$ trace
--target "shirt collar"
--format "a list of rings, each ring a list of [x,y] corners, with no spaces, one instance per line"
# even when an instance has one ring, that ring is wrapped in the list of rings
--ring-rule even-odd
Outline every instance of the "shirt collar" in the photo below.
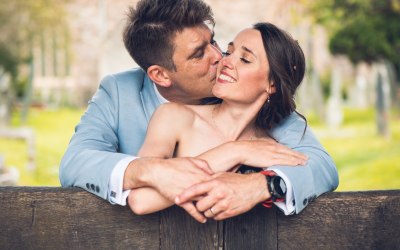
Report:
[[[159,91],[158,90],[155,83],[153,81],[153,86],[157,97],[158,99],[161,104],[168,103],[169,103],[169,101],[163,97]]]

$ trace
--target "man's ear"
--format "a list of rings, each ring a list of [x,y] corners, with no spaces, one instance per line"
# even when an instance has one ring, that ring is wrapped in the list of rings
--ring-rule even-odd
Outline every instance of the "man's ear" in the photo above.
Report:
[[[172,82],[170,78],[166,69],[158,65],[152,65],[147,69],[147,73],[150,79],[155,83],[162,87],[166,87],[167,88],[171,86],[172,84]]]

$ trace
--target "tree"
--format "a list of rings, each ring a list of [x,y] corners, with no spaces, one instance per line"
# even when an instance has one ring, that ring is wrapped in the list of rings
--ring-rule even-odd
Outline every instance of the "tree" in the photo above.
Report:
[[[317,22],[325,26],[330,32],[330,42],[329,46],[330,50],[333,54],[342,54],[347,55],[354,64],[363,61],[370,63],[380,61],[387,61],[393,65],[396,73],[396,82],[400,83],[400,0],[315,0],[307,2],[311,7],[311,12],[315,17]]]
[[[12,1],[0,1],[0,67],[11,76],[11,86],[9,90],[9,96],[13,100],[9,103],[13,103],[17,92],[23,97],[29,97],[29,92],[33,71],[33,48],[35,44],[44,34],[51,33],[58,31],[63,31],[67,28],[66,19],[66,14],[64,7],[67,1],[57,0],[14,0]],[[21,70],[22,65],[30,66],[30,71],[23,76]]]

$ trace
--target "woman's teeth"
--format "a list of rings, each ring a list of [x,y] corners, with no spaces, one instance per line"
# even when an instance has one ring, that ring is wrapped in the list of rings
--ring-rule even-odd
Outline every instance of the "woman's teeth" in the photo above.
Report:
[[[231,83],[233,83],[235,80],[231,77],[224,74],[221,74],[219,77],[220,80],[227,81]]]

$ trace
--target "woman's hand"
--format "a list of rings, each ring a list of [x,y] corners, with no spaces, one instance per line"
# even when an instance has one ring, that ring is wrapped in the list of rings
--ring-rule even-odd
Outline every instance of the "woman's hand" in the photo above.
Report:
[[[264,168],[278,165],[289,166],[295,166],[304,165],[307,163],[308,157],[305,155],[290,148],[279,143],[274,140],[269,138],[270,139],[266,139],[247,141],[238,141],[236,147],[236,152],[240,157],[240,164],[256,167],[260,167]]]
[[[272,139],[260,139],[256,140],[238,141],[225,143],[210,150],[197,157],[207,161],[211,169],[215,172],[224,172],[232,170],[242,164],[250,166],[264,168],[278,165],[291,166],[305,165],[307,161],[308,157],[305,155],[279,143]]]

